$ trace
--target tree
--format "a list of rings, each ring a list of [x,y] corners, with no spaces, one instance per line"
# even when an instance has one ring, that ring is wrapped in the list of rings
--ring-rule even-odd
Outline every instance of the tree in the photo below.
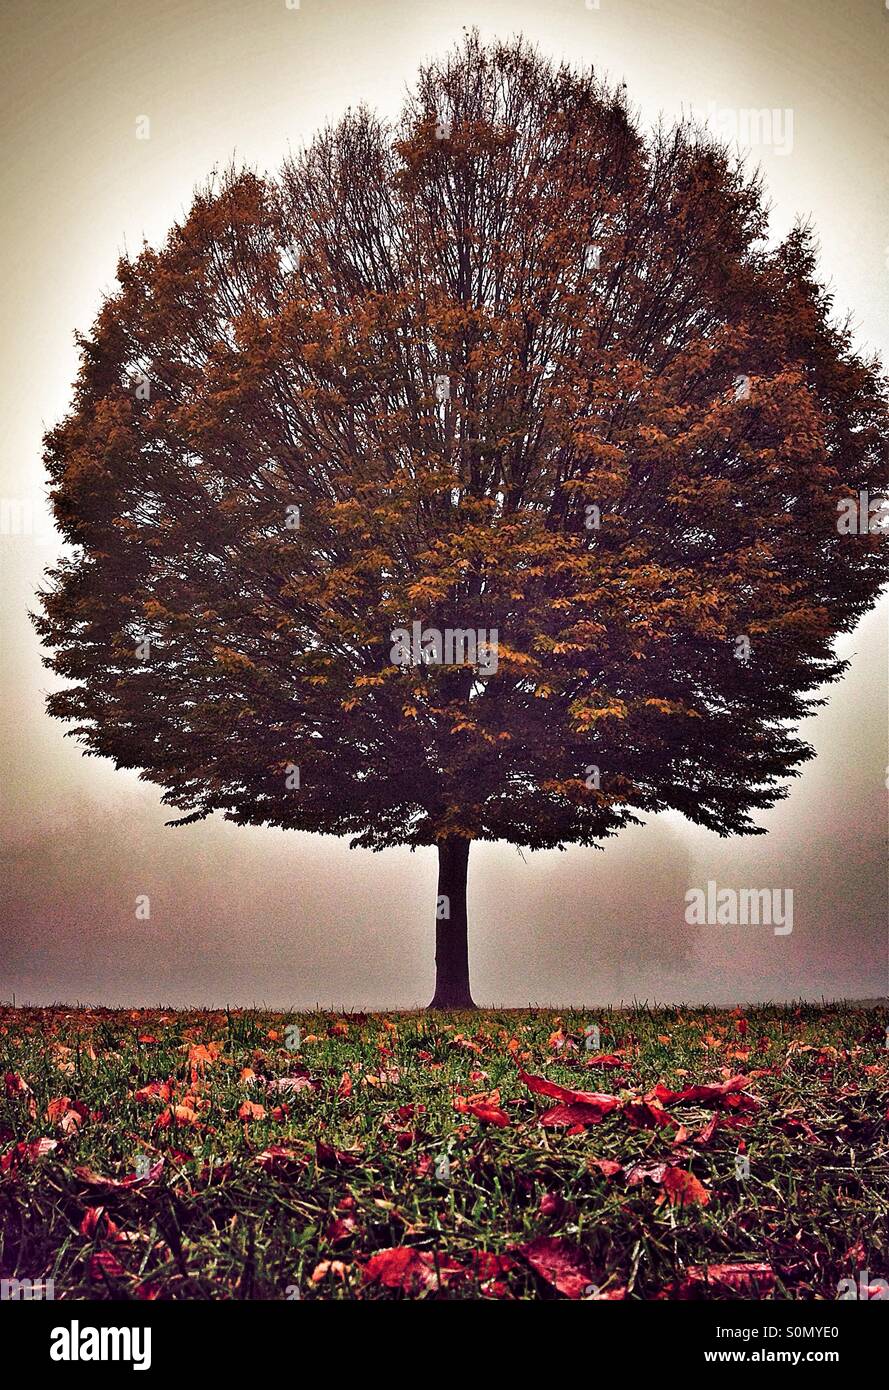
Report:
[[[802,225],[770,248],[761,182],[694,124],[642,133],[624,95],[590,72],[552,66],[521,40],[484,46],[473,33],[442,63],[424,68],[395,130],[361,108],[321,134],[273,179],[233,168],[204,187],[163,248],[124,259],[83,351],[73,411],[46,439],[55,516],[71,549],[49,573],[36,623],[53,669],[72,683],[47,701],[88,749],[160,785],[183,825],[220,810],[230,820],[350,836],[358,846],[439,846],[435,1007],[470,1007],[465,887],[470,841],[503,839],[521,847],[596,845],[643,813],[671,807],[723,835],[764,833],[751,814],[774,803],[812,750],[793,733],[819,686],[843,674],[831,642],[872,604],[887,573],[883,537],[838,528],[838,504],[886,485],[886,389],[877,364],[857,356],[816,275],[812,233]]]

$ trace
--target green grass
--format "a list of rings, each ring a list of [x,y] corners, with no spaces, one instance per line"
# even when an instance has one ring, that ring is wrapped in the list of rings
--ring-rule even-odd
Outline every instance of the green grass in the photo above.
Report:
[[[0,1276],[54,1279],[55,1297],[221,1299],[464,1297],[557,1298],[563,1296],[521,1248],[546,1236],[598,1291],[633,1298],[757,1296],[834,1299],[838,1281],[867,1268],[872,1279],[888,1273],[889,1156],[887,1010],[802,1005],[746,1012],[713,1010],[531,1011],[353,1016],[232,1011],[0,1009],[0,1168]],[[665,1103],[689,1134],[676,1145],[675,1127],[634,1128],[620,1108],[578,1134],[541,1126],[538,1116],[558,1102],[530,1091],[519,1076],[516,1053],[525,1071],[577,1089],[638,1099],[660,1082],[673,1089],[754,1073],[746,1091],[760,1103],[756,1110],[720,1108],[717,1132],[704,1148],[691,1142],[714,1114],[714,1103]],[[627,1182],[628,1169],[665,1161],[695,1175],[709,1192],[707,1205],[672,1202],[658,1181]],[[388,1288],[364,1268],[373,1253],[404,1245],[423,1254],[422,1277]],[[454,1097],[496,1091],[511,1124],[498,1128],[454,1107]],[[122,1179],[135,1171],[138,1155],[165,1160],[161,1176],[141,1187],[102,1189],[95,1177]],[[738,1262],[769,1266],[769,1284],[724,1283],[702,1270]],[[161,1097],[137,1102],[134,1093],[151,1082],[170,1083],[182,1120],[157,1125],[169,1108]],[[599,1025],[602,1053],[619,1053],[625,1067],[589,1066],[583,1028]],[[312,1085],[281,1095],[241,1079],[244,1067],[270,1080],[302,1075]],[[189,1047],[219,1045],[215,1061],[190,1063]],[[53,1138],[57,1147],[34,1158],[15,1146]],[[502,1270],[478,1265],[479,1251],[511,1255]],[[289,1150],[270,1172],[258,1158],[272,1144]],[[238,1119],[245,1099],[266,1107],[265,1118]],[[736,1175],[735,1156],[742,1140],[750,1162],[749,1178]],[[606,1179],[593,1160],[612,1159],[625,1171]],[[298,1051],[285,1047],[285,1029],[295,1023],[302,1032]],[[450,1149],[450,1178],[435,1176],[439,1156]],[[56,1105],[65,1096],[81,1113]],[[316,1141],[349,1157],[333,1158]]]

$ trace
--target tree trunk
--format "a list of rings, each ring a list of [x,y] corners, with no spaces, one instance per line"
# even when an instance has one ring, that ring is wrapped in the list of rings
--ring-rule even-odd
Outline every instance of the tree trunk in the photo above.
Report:
[[[472,1009],[476,1007],[471,997],[469,978],[466,891],[470,840],[457,837],[439,842],[438,894],[436,916],[436,985],[434,997],[429,1006],[433,1009]]]

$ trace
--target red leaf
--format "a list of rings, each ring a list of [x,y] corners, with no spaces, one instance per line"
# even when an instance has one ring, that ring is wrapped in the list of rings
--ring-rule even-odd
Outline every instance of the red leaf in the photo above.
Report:
[[[465,1274],[463,1267],[440,1255],[436,1266],[436,1257],[432,1252],[416,1250],[410,1247],[393,1247],[376,1252],[368,1261],[363,1270],[363,1279],[367,1282],[376,1282],[386,1287],[412,1293],[425,1289],[436,1289],[454,1277]]]
[[[316,1161],[320,1167],[354,1166],[361,1162],[362,1154],[338,1150],[320,1140],[316,1140]]]
[[[90,1279],[97,1282],[110,1278],[127,1278],[127,1273],[114,1254],[107,1251],[100,1251],[91,1255],[87,1265],[87,1269]]]
[[[145,1301],[155,1300],[160,1297],[161,1289],[159,1285],[150,1281],[142,1281],[137,1285],[133,1291],[136,1298]]]
[[[576,1103],[572,1104],[560,1104],[545,1111],[539,1117],[539,1123],[544,1127],[550,1127],[577,1126],[584,1127],[598,1124],[602,1121],[604,1112],[595,1107],[584,1104]]]
[[[521,1254],[536,1273],[559,1292],[571,1299],[580,1299],[589,1289],[592,1281],[584,1253],[558,1237],[539,1237],[530,1243],[517,1247],[517,1252]]]
[[[509,1126],[511,1122],[509,1116],[501,1109],[494,1106],[477,1103],[467,1103],[465,1110],[484,1122],[492,1124],[498,1127],[504,1127]]]
[[[657,1128],[671,1125],[677,1126],[678,1122],[661,1107],[646,1101],[625,1104],[622,1112],[633,1128]]]
[[[0,1158],[0,1172],[5,1172],[11,1169],[16,1169],[23,1163],[31,1162],[53,1151],[58,1145],[58,1140],[47,1138],[42,1138],[37,1140],[28,1142],[22,1141],[17,1144]]]
[[[569,1104],[580,1104],[596,1108],[603,1115],[617,1108],[620,1104],[619,1098],[606,1094],[581,1091],[565,1087],[538,1076],[531,1075],[519,1069],[520,1080],[533,1092],[544,1095]]]
[[[480,1281],[486,1281],[497,1278],[515,1268],[515,1261],[509,1254],[496,1254],[490,1251],[478,1250],[472,1252],[470,1258],[470,1266]]]
[[[597,1167],[602,1174],[608,1178],[620,1175],[623,1172],[622,1165],[612,1160],[595,1158],[586,1160],[588,1164]]]
[[[760,1102],[750,1095],[742,1094],[751,1081],[751,1077],[739,1075],[730,1078],[722,1083],[689,1086],[680,1091],[673,1091],[659,1083],[651,1094],[655,1098],[664,1104],[676,1104],[684,1102],[700,1102],[716,1104],[732,1104],[733,1108],[756,1109],[760,1108]]]
[[[710,1120],[698,1133],[694,1135],[691,1141],[696,1147],[705,1148],[709,1146],[713,1139],[719,1124],[720,1118],[718,1113],[714,1113]]]
[[[565,1203],[561,1194],[552,1192],[546,1192],[541,1196],[539,1204],[539,1209],[542,1216],[549,1218],[559,1218],[562,1214],[565,1208]]]
[[[93,1238],[104,1236],[112,1238],[118,1235],[119,1229],[109,1216],[104,1206],[89,1206],[86,1210],[79,1229],[82,1235]]]
[[[167,1082],[150,1082],[136,1091],[132,1097],[138,1104],[157,1100],[165,1104],[170,1101],[172,1094],[171,1085]]]
[[[668,1166],[665,1162],[652,1161],[645,1163],[641,1163],[627,1170],[626,1177],[627,1186],[632,1187],[639,1185],[646,1179],[650,1179],[656,1183],[660,1183]]]
[[[774,1122],[777,1128],[789,1137],[802,1135],[808,1143],[819,1143],[818,1137],[807,1120],[791,1115],[786,1115]]]
[[[718,1265],[689,1267],[674,1296],[680,1299],[694,1298],[697,1292],[703,1293],[707,1287],[717,1286],[736,1294],[763,1298],[769,1296],[774,1290],[776,1279],[775,1272],[768,1263],[749,1263],[738,1262]]]
[[[347,1243],[351,1238],[357,1228],[357,1224],[354,1218],[350,1216],[334,1218],[327,1227],[326,1234],[328,1240],[334,1247]]]

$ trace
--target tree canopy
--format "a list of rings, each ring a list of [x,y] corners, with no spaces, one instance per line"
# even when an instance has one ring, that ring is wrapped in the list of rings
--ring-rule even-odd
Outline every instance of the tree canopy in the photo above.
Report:
[[[883,537],[837,530],[838,499],[886,488],[886,389],[877,364],[858,355],[817,274],[813,234],[803,225],[771,245],[761,179],[694,123],[644,132],[624,93],[591,71],[553,65],[521,40],[485,45],[471,34],[455,52],[423,69],[395,127],[356,108],[270,176],[235,168],[213,178],[162,247],[127,256],[87,338],[71,414],[46,437],[55,516],[69,547],[48,576],[37,625],[52,667],[70,683],[47,701],[87,748],[159,785],[184,822],[219,811],[231,819],[348,836],[365,847],[495,838],[534,848],[601,841],[641,813],[671,808],[720,833],[758,833],[752,814],[772,804],[811,751],[795,732],[818,687],[843,673],[832,642],[871,606],[887,573]],[[497,630],[496,672],[468,663],[395,664],[391,633],[416,621],[436,629]]]

